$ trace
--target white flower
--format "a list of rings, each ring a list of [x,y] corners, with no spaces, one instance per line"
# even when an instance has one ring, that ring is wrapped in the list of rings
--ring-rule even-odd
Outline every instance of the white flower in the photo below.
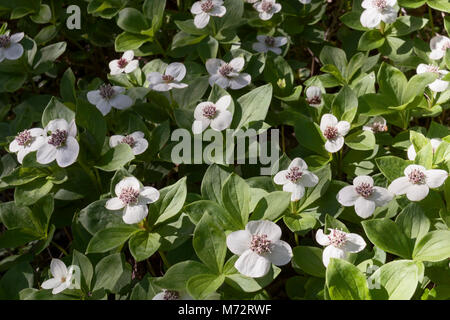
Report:
[[[126,109],[132,106],[133,100],[129,96],[122,94],[125,90],[125,88],[117,86],[112,86],[109,84],[104,84],[99,87],[99,90],[91,91],[87,93],[87,98],[90,103],[96,106],[99,111],[104,115],[108,114],[111,110],[112,106],[117,109],[122,110]]]
[[[128,74],[132,72],[136,69],[137,69],[139,65],[139,61],[137,60],[133,60],[134,56],[134,54],[133,50],[127,50],[123,55],[121,59],[117,59],[110,62],[109,65],[111,75],[116,75],[120,74],[124,72]]]
[[[387,204],[393,199],[394,195],[390,193],[387,189],[380,187],[374,186],[374,180],[369,176],[358,176],[353,181],[353,185],[342,188],[337,195],[337,199],[340,204],[347,207],[350,206],[354,206],[356,214],[363,218],[367,218],[372,215],[376,207],[381,207]]]
[[[329,263],[331,258],[344,259],[346,258],[348,253],[356,253],[361,251],[365,248],[366,244],[363,238],[357,234],[353,233],[347,233],[343,231],[329,228],[330,233],[326,236],[320,228],[316,233],[316,241],[323,246],[327,246],[323,251],[323,264],[327,267]]]
[[[179,291],[163,289],[163,291],[155,295],[152,299],[153,300],[193,300],[193,299],[190,295],[183,291]]]
[[[303,4],[307,4],[311,3],[311,0],[298,0]]]
[[[191,8],[191,13],[195,15],[194,24],[197,28],[201,29],[207,26],[210,20],[210,16],[214,16],[221,17],[225,15],[227,9],[223,5],[223,0],[202,0],[194,3]]]
[[[231,96],[227,95],[220,98],[215,104],[211,102],[203,102],[198,104],[194,112],[194,116],[195,120],[192,126],[192,130],[194,134],[198,134],[202,132],[210,125],[213,130],[217,131],[221,131],[229,127],[232,121],[232,115],[230,111],[226,110],[231,102]]]
[[[66,167],[74,163],[78,157],[79,149],[79,145],[76,139],[77,129],[74,119],[69,123],[64,119],[56,119],[49,122],[47,126],[44,129],[44,133],[48,135],[44,138],[45,142],[41,145],[37,151],[36,158],[37,162],[41,164],[46,164],[50,163],[56,159],[58,166],[62,167]]]
[[[277,4],[275,0],[263,0],[259,2],[258,2],[253,5],[255,9],[259,12],[259,18],[263,20],[267,20],[271,19],[274,14],[279,12],[281,9],[281,4]]]
[[[31,129],[25,130],[19,133],[15,138],[9,145],[10,152],[17,153],[17,158],[18,162],[22,164],[23,158],[29,153],[38,150],[41,145],[45,143],[44,130],[40,128],[33,128]]]
[[[416,71],[418,75],[419,74],[430,72],[438,75],[438,79],[428,85],[428,86],[432,91],[437,92],[442,92],[446,90],[449,86],[449,82],[447,81],[441,80],[445,75],[449,73],[448,71],[444,70],[440,70],[438,66],[433,65],[419,64]]]
[[[309,105],[313,107],[320,107],[322,104],[322,92],[320,88],[316,86],[310,86],[306,91],[306,100]]]
[[[429,194],[429,188],[438,188],[444,183],[448,176],[448,174],[445,170],[433,169],[428,170],[420,165],[410,165],[404,169],[404,177],[397,178],[389,185],[388,190],[397,195],[401,195],[405,194],[410,201],[421,201]]]
[[[375,116],[377,117],[373,117],[365,124],[367,125],[363,126],[363,130],[370,131],[371,131],[375,134],[381,132],[386,132],[388,128],[387,127],[387,123],[386,119],[380,116]]]
[[[109,144],[112,148],[118,145],[123,143],[128,144],[131,148],[133,152],[134,155],[138,155],[143,153],[148,147],[148,142],[144,137],[144,133],[140,131],[137,131],[129,135],[124,136],[120,135],[114,135],[110,137]]]
[[[12,35],[6,34],[0,36],[0,63],[5,59],[10,60],[17,60],[22,56],[24,51],[23,46],[19,42],[24,38],[24,32],[18,33]]]
[[[67,289],[71,289],[75,288],[75,284],[73,282],[73,278],[74,266],[69,266],[68,269],[62,260],[56,259],[52,259],[50,266],[50,270],[53,278],[47,280],[42,283],[41,287],[44,289],[53,289],[51,294],[57,294]]]
[[[397,11],[399,10],[393,7],[396,5],[397,0],[364,0],[361,5],[365,9],[361,15],[360,20],[362,26],[369,28],[377,27],[380,23],[382,21],[386,23],[394,23],[397,17]]]
[[[127,224],[133,224],[138,223],[145,219],[148,214],[148,209],[147,204],[152,203],[158,200],[160,195],[158,190],[152,187],[142,187],[139,181],[133,177],[128,177],[121,180],[115,187],[115,191],[116,197],[108,200],[105,206],[108,210],[119,210],[123,209],[123,221]]]
[[[273,222],[265,220],[249,221],[244,230],[235,231],[227,236],[227,246],[231,252],[239,256],[234,266],[242,274],[248,277],[257,278],[265,276],[269,271],[272,263],[279,266],[289,263],[293,255],[291,247],[287,242],[280,240],[281,236],[281,228]]]
[[[431,54],[430,52],[429,57],[433,60],[438,60],[444,57],[447,49],[450,49],[450,38],[449,38],[445,36],[438,35],[434,37],[433,37],[430,42]]]
[[[257,38],[257,42],[252,45],[253,50],[254,50],[261,53],[266,53],[269,51],[271,51],[278,55],[282,54],[282,50],[279,48],[287,43],[287,38],[285,37],[274,37],[262,35],[258,35]]]
[[[319,181],[317,176],[311,172],[307,170],[308,166],[304,160],[300,158],[294,158],[290,164],[287,170],[283,170],[277,173],[274,178],[274,182],[279,185],[283,185],[283,190],[287,192],[291,192],[291,201],[296,201],[301,199],[304,195],[305,191],[305,187],[314,187]]]
[[[407,155],[409,160],[415,160],[416,155],[416,151],[413,144],[411,144],[407,151]],[[433,154],[439,146],[441,144],[442,140],[438,138],[432,138],[430,141],[432,148]]]
[[[167,66],[164,75],[158,72],[152,72],[147,75],[147,79],[149,82],[149,88],[156,91],[168,91],[174,88],[180,89],[188,87],[188,85],[180,82],[184,78],[186,74],[186,70],[185,66],[181,63],[172,63]]]
[[[321,132],[322,130],[323,135],[327,140],[325,144],[325,148],[328,152],[333,153],[339,151],[343,147],[344,143],[344,137],[350,129],[350,124],[346,121],[338,121],[334,115],[330,114],[324,114],[321,119],[320,126]]]
[[[245,62],[244,58],[240,57],[231,60],[229,63],[225,63],[223,60],[214,58],[206,60],[206,68],[210,75],[209,79],[209,83],[212,87],[215,84],[225,89],[229,87],[232,89],[240,89],[246,86],[251,83],[251,76],[246,73],[238,73],[243,69]]]

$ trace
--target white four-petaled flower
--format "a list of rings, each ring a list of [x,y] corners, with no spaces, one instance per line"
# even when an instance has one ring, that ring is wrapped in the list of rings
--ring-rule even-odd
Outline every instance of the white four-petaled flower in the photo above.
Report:
[[[272,263],[279,266],[289,263],[293,255],[291,247],[287,242],[280,240],[281,236],[281,228],[273,222],[266,220],[260,220],[258,221],[252,221],[248,222],[244,230],[235,231],[228,235],[226,240],[227,246],[231,252],[239,256],[234,266],[242,274],[248,277],[257,278],[265,276],[269,271]]]
[[[363,130],[370,131],[371,131],[375,134],[381,132],[386,132],[388,128],[387,127],[387,123],[386,119],[380,116],[376,116],[372,118],[363,126]]]
[[[407,151],[407,155],[408,159],[414,161],[417,154],[413,144],[411,144]],[[431,138],[430,141],[432,148],[433,153],[437,152],[436,151],[436,150],[442,142],[442,140],[438,138]]]
[[[428,86],[432,91],[437,92],[442,92],[446,90],[449,86],[449,82],[447,81],[441,80],[443,77],[449,73],[447,70],[440,70],[438,66],[435,65],[419,64],[416,70],[417,74],[422,74],[428,72],[435,73],[438,77],[436,80],[429,84],[428,85]]]
[[[365,9],[361,15],[360,20],[362,26],[369,28],[377,27],[380,23],[382,21],[386,23],[394,23],[397,17],[397,13],[398,9],[394,7],[396,6],[397,0],[364,0],[360,6]]]
[[[17,153],[17,158],[18,162],[22,164],[23,159],[28,153],[32,152],[37,151],[42,144],[45,143],[44,130],[40,128],[34,128],[26,130],[19,133],[18,134],[13,141],[9,144],[9,148],[10,152]]]
[[[258,34],[257,39],[258,42],[253,43],[252,48],[256,51],[262,53],[266,53],[269,51],[271,51],[278,55],[280,55],[282,52],[281,48],[279,48],[287,43],[287,38],[282,36],[276,37],[269,36],[263,35],[259,35]]]
[[[337,229],[333,229],[329,228],[330,232],[328,235],[324,234],[323,230],[319,229],[316,233],[316,241],[323,246],[327,246],[323,251],[323,264],[327,267],[329,263],[331,258],[344,259],[347,257],[348,253],[356,253],[361,251],[366,247],[366,243],[362,237],[357,234],[353,233],[347,233],[343,231]]]
[[[147,204],[152,203],[158,200],[160,195],[158,190],[152,187],[142,187],[139,181],[133,177],[128,177],[121,180],[115,187],[115,191],[116,197],[108,200],[105,206],[108,210],[119,210],[123,209],[123,221],[127,224],[133,224],[138,223],[145,219],[148,214],[148,209]]]
[[[78,157],[79,149],[79,145],[76,139],[77,129],[74,119],[69,123],[64,119],[57,119],[50,121],[44,129],[45,139],[37,151],[36,157],[37,163],[46,164],[50,163],[56,159],[58,166],[62,167],[66,167],[74,163]]]
[[[410,165],[404,169],[404,177],[397,178],[389,185],[388,190],[397,195],[401,195],[405,194],[410,201],[422,201],[428,194],[430,188],[438,188],[444,183],[448,176],[448,174],[445,170],[435,169],[430,169],[428,170],[424,167],[420,165]]]
[[[153,90],[162,92],[170,90],[174,88],[179,89],[185,88],[189,85],[180,82],[185,78],[186,72],[186,67],[181,63],[176,62],[168,65],[163,75],[158,72],[152,72],[147,75],[147,79],[149,82],[149,88]]]
[[[129,135],[124,136],[122,135],[114,135],[110,137],[109,144],[112,148],[118,145],[119,144],[128,144],[131,148],[133,152],[134,155],[138,155],[143,153],[148,147],[148,142],[144,137],[144,133],[140,131],[136,131]]]
[[[5,59],[10,60],[17,60],[22,56],[24,51],[23,46],[19,42],[24,38],[24,33],[23,32],[10,35],[8,34],[0,35],[0,63]]]
[[[334,115],[330,114],[324,114],[321,119],[320,126],[323,135],[327,140],[325,144],[325,148],[328,152],[333,153],[337,152],[343,147],[344,143],[344,137],[350,129],[350,124],[346,121],[338,121]]]
[[[56,259],[52,259],[50,266],[50,270],[53,278],[47,280],[42,283],[41,287],[44,289],[53,289],[51,294],[57,294],[67,289],[72,289],[76,287],[73,281],[74,266],[69,266],[68,269],[62,260]]]
[[[431,52],[428,56],[433,60],[438,60],[444,57],[446,53],[447,49],[450,49],[450,38],[441,35],[437,35],[431,39],[430,44]]]
[[[111,110],[112,106],[117,109],[122,110],[126,109],[132,106],[133,100],[128,96],[124,94],[125,88],[117,86],[112,86],[109,84],[104,84],[99,87],[99,90],[91,91],[87,93],[87,98],[90,103],[96,106],[99,111],[104,115],[108,114]]]
[[[314,187],[319,181],[317,176],[313,173],[307,170],[308,166],[304,160],[300,158],[294,158],[291,162],[287,170],[283,170],[277,173],[274,178],[274,182],[279,185],[283,185],[283,190],[287,192],[291,192],[291,201],[298,201],[304,196],[305,192],[305,187]]]
[[[124,53],[120,59],[116,59],[112,61],[109,63],[110,73],[112,75],[117,75],[123,73],[130,73],[137,69],[139,65],[139,61],[137,60],[133,60],[134,56],[134,54],[133,50],[129,50],[125,52]]]
[[[376,207],[381,207],[387,204],[393,199],[394,195],[384,188],[375,186],[373,179],[369,176],[358,176],[353,181],[353,185],[342,188],[337,195],[337,199],[340,204],[344,206],[354,206],[357,215],[363,218],[367,218],[372,215]]]
[[[195,119],[192,126],[192,130],[194,134],[198,134],[202,132],[210,125],[213,130],[217,131],[221,131],[229,127],[232,121],[232,115],[230,111],[226,110],[231,102],[231,95],[227,95],[220,98],[216,103],[208,102],[203,102],[198,104],[194,112],[194,117]]]
[[[194,3],[191,8],[191,13],[195,15],[194,24],[197,28],[201,29],[207,26],[210,20],[210,16],[214,16],[221,17],[225,15],[227,9],[223,5],[223,0],[202,0]]]
[[[313,107],[320,107],[322,104],[322,92],[320,88],[316,86],[310,86],[306,91],[306,100],[309,105]]]
[[[255,9],[259,12],[259,18],[263,20],[267,20],[271,19],[274,14],[279,12],[281,9],[281,4],[277,3],[276,4],[276,0],[263,0],[259,2],[258,2],[253,5]]]
[[[225,89],[229,87],[234,90],[235,89],[240,89],[250,84],[251,80],[251,76],[246,73],[239,73],[244,68],[245,62],[244,58],[238,57],[233,59],[228,63],[227,63],[220,59],[213,58],[206,61],[206,68],[210,75],[209,79],[209,83],[212,87],[215,84]]]

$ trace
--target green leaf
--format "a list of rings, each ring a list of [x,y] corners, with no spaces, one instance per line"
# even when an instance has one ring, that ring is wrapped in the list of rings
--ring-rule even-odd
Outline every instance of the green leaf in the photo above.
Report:
[[[134,50],[138,49],[145,43],[152,40],[149,36],[145,35],[129,33],[128,32],[124,32],[120,34],[115,38],[115,51],[119,52],[123,52],[129,50]]]
[[[196,275],[190,278],[187,283],[187,289],[190,295],[196,299],[201,300],[206,298],[213,293],[223,284],[225,277],[224,275],[206,274],[199,274],[201,275]]]
[[[412,249],[409,239],[407,237],[396,223],[386,217],[382,219],[375,219],[364,221],[363,220],[362,225],[369,240],[375,245],[385,251],[407,259],[411,257]]]
[[[352,123],[357,111],[358,105],[358,100],[356,94],[348,86],[344,86],[338,93],[333,101],[332,106],[333,114],[338,118],[347,122]]]
[[[168,220],[177,215],[183,207],[184,205],[187,194],[186,177],[184,177],[174,184],[159,190],[160,194],[159,200],[150,205],[149,212],[149,223],[156,221],[152,224],[156,225]]]
[[[81,210],[79,216],[78,220],[89,233],[93,235],[102,230],[105,229],[122,225],[126,226],[125,225],[122,219],[122,214],[106,209],[105,206],[107,199],[104,199],[93,202],[86,207]]]
[[[439,261],[450,258],[450,230],[436,230],[428,233],[424,236],[417,242],[413,252],[413,259],[417,261],[429,261],[434,262]]]
[[[407,80],[405,76],[401,71],[394,67],[384,62],[383,62],[379,70],[377,77],[381,92],[394,99],[397,103],[397,105],[402,105],[402,98],[407,86]]]
[[[332,300],[371,300],[365,276],[358,268],[346,261],[339,259],[332,258],[326,270],[326,285],[328,289],[329,295]]]
[[[46,195],[50,192],[53,187],[53,183],[51,181],[44,179],[38,179],[40,180],[35,180],[27,184],[16,187],[14,194],[14,198],[16,203],[23,206],[28,206],[33,204]]]
[[[320,54],[320,61],[321,61],[323,65],[331,64],[337,67],[341,74],[345,74],[346,68],[348,63],[347,58],[345,53],[342,49],[334,47],[326,46],[324,46]]]
[[[261,198],[251,216],[250,220],[267,220],[274,221],[281,217],[289,206],[290,202],[290,193],[282,191],[275,191]]]
[[[230,213],[234,221],[238,222],[242,229],[244,228],[248,220],[249,213],[250,209],[249,207],[250,201],[250,188],[243,178],[233,173],[227,179],[224,183],[222,189],[221,195],[223,207]]]
[[[236,217],[231,214],[226,210],[218,204],[212,201],[208,200],[199,200],[201,201],[196,201],[186,206],[184,210],[190,218],[194,223],[198,223],[203,215],[208,213],[226,230],[236,231],[242,228],[242,223],[240,217]]]
[[[372,287],[370,291],[373,299],[380,300],[410,300],[416,290],[418,283],[421,278],[421,273],[423,273],[423,264],[420,268],[416,262],[408,260],[397,260],[388,263],[382,266],[371,275],[368,280]]]
[[[404,170],[407,166],[411,164],[411,161],[404,160],[398,157],[392,156],[385,156],[374,159],[378,167],[383,174],[389,181],[393,181],[397,178],[404,176]]]
[[[63,75],[61,79],[60,90],[60,94],[64,101],[69,102],[76,103],[76,89],[75,87],[76,83],[76,79],[74,74],[71,68],[68,68]]]
[[[131,275],[130,266],[126,264],[124,256],[119,253],[117,253],[105,257],[98,262],[95,268],[95,283],[93,291],[103,289],[117,294],[116,288],[119,283],[119,280],[123,279],[128,285],[131,281]]]
[[[385,40],[384,36],[383,35],[379,30],[375,29],[374,30],[366,31],[362,36],[359,41],[358,46],[358,50],[365,51],[369,51],[380,47],[384,44]]]
[[[293,261],[301,270],[310,275],[321,278],[325,277],[325,273],[326,269],[323,264],[322,259],[323,250],[319,248],[315,247],[307,246],[298,246],[293,248]]]
[[[208,273],[209,269],[201,263],[196,261],[187,260],[187,261],[180,262],[170,267],[166,272],[163,277],[159,278],[155,283],[162,288],[170,290],[185,290],[188,280],[192,277],[196,275]]]
[[[222,229],[209,214],[204,214],[195,229],[193,239],[193,246],[200,260],[212,271],[217,274],[221,274],[227,249],[225,235]]]
[[[115,147],[109,150],[104,154],[100,158],[95,167],[104,171],[115,171],[121,168],[134,159],[135,157],[132,150],[129,145],[125,144],[120,144]]]
[[[145,17],[139,10],[132,8],[123,8],[119,13],[117,21],[118,26],[125,31],[132,33],[140,34],[142,30],[146,30],[150,28]]]
[[[201,185],[201,194],[203,198],[211,200],[217,203],[221,203],[221,192],[223,184],[230,174],[230,172],[226,168],[216,164],[211,164],[208,168],[205,173]]]
[[[5,300],[20,300],[19,292],[26,288],[32,288],[34,280],[34,274],[33,270],[30,265],[26,262],[22,262],[10,268],[6,273],[4,273],[0,280],[0,299]]]
[[[89,292],[94,272],[92,264],[89,259],[88,257],[74,249],[73,252],[72,263],[70,264],[78,266],[80,268],[81,276],[81,288],[85,293]]]
[[[397,217],[395,222],[403,231],[405,235],[409,238],[413,240],[413,244],[419,240],[428,233],[431,224],[429,219],[419,204],[415,203],[411,203],[405,207]]]
[[[142,261],[148,258],[159,249],[160,245],[160,235],[156,233],[150,233],[144,230],[134,234],[131,238],[129,242],[129,248],[131,253],[137,262]]]
[[[351,149],[358,150],[373,150],[375,146],[376,142],[375,136],[374,135],[372,131],[366,130],[361,130],[363,131],[358,131],[351,134],[345,138],[345,144],[351,148]]]
[[[69,123],[73,120],[75,119],[75,112],[70,109],[66,106],[60,102],[54,97],[53,96],[43,112],[41,121],[43,126],[45,127],[51,120],[60,119],[64,119]]]
[[[118,227],[114,227],[102,230],[94,234],[87,247],[86,253],[102,253],[107,252],[122,245],[134,234],[140,230],[136,227],[130,226],[120,226]]]
[[[389,32],[389,35],[398,36],[404,36],[413,32],[421,29],[428,23],[428,19],[414,16],[408,16],[399,16],[396,20],[386,32]]]
[[[239,121],[235,129],[240,129],[245,126],[249,126],[250,122],[257,121],[264,121],[266,117],[270,104],[272,97],[272,84],[266,84],[268,85],[261,86],[253,90],[242,96],[237,99],[236,107],[233,119],[233,124]]]

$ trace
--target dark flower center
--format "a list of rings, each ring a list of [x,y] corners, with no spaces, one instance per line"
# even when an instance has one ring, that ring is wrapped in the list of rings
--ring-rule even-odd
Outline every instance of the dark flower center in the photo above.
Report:
[[[372,129],[374,133],[383,132],[387,131],[388,128],[387,127],[385,124],[378,122],[374,122],[372,125]]]
[[[205,106],[202,111],[204,117],[210,119],[214,119],[217,113],[217,111],[216,107],[212,104],[211,105]]]
[[[373,190],[373,186],[368,183],[362,183],[357,186],[356,185],[355,191],[360,195],[365,198],[366,198],[370,197],[373,193],[374,189]]]
[[[163,74],[162,79],[165,83],[169,83],[173,82],[174,78],[173,76],[169,75],[164,75]]]
[[[337,128],[332,126],[328,126],[325,130],[324,132],[324,136],[329,140],[333,140],[333,139],[337,138],[338,134],[338,132]]]
[[[329,233],[328,238],[330,242],[330,244],[337,248],[339,248],[343,246],[347,240],[347,238],[346,233],[336,229],[332,229],[330,235]]]
[[[48,144],[52,145],[56,147],[60,147],[64,145],[67,139],[68,135],[67,131],[58,129],[56,131],[52,132],[50,139],[48,140]]]
[[[301,172],[299,167],[292,167],[288,173],[285,175],[286,179],[294,183],[295,183],[302,177],[303,173],[304,172]]]
[[[120,59],[119,59],[118,63],[118,67],[122,69],[124,69],[128,64],[129,63],[126,59],[122,58]]]
[[[273,37],[267,36],[265,39],[265,44],[270,47],[274,47],[275,43],[275,38]]]
[[[233,72],[233,66],[232,68],[229,64],[225,64],[219,68],[219,72],[222,76],[227,77],[228,77],[231,72]]]
[[[134,138],[132,136],[128,135],[122,138],[121,143],[127,144],[131,147],[135,147],[134,146],[136,142]]]
[[[119,198],[124,204],[128,205],[129,204],[133,204],[137,203],[140,192],[131,187],[127,187],[123,188],[120,195],[119,194]]]
[[[206,1],[202,3],[201,2],[201,7],[202,11],[208,13],[206,12],[210,12],[214,7],[214,5],[212,1],[212,0],[208,0]]]
[[[25,146],[29,145],[32,141],[33,139],[30,132],[28,130],[24,130],[17,135],[15,139],[20,146]]]
[[[10,36],[6,35],[2,35],[1,37],[0,35],[0,47],[4,48],[8,48],[11,44],[11,41]]]
[[[179,293],[177,291],[167,290],[163,290],[164,294],[163,299],[166,300],[178,300],[180,297]]]
[[[271,241],[267,239],[267,235],[265,234],[261,234],[263,235],[252,235],[252,241],[251,239],[250,249],[258,254],[270,253],[271,251]]]
[[[273,7],[272,3],[263,1],[262,6],[261,4],[261,9],[266,12],[267,12],[267,13],[271,11]]]
[[[414,184],[424,184],[425,182],[425,174],[421,171],[419,169],[415,169],[411,171],[408,176],[410,182]]]
[[[114,96],[115,92],[113,88],[110,84],[104,84],[99,87],[100,95],[103,99],[108,100],[112,98]]]
[[[373,5],[379,9],[385,9],[387,6],[386,0],[373,0]]]
[[[307,99],[307,103],[310,105],[317,105],[321,103],[321,97],[319,96],[315,96]]]

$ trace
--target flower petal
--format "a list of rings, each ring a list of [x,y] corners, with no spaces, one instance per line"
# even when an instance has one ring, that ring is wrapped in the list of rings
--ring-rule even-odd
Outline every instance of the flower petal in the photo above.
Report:
[[[151,187],[144,187],[140,192],[140,198],[143,198],[147,204],[150,203],[152,203],[158,200],[160,196],[160,195],[159,191],[155,188]]]
[[[143,205],[137,204],[139,205],[127,205],[125,208],[123,218],[122,216],[123,220],[126,224],[133,224],[138,223],[145,219],[148,213],[148,209],[147,205]]]
[[[323,246],[328,246],[330,243],[330,241],[327,235],[325,235],[322,229],[318,229],[316,233],[315,238],[318,243]]]
[[[376,206],[375,202],[369,199],[365,199],[364,197],[360,197],[356,200],[355,205],[355,211],[357,215],[364,219],[370,217],[373,213],[376,207]]]
[[[336,126],[337,129],[339,134],[342,136],[344,136],[349,132],[350,128],[350,123],[346,121],[339,121]]]
[[[359,235],[354,233],[347,233],[346,236],[347,241],[345,243],[342,248],[345,252],[347,252],[356,253],[361,251],[365,248],[366,244],[366,243],[363,238]]]
[[[133,101],[129,96],[121,94],[118,94],[110,100],[110,104],[117,109],[122,110],[126,109],[132,106],[133,102]]]
[[[426,180],[426,184],[431,188],[436,188],[440,187],[444,183],[448,176],[448,173],[444,170],[437,169],[433,169],[431,170],[426,170],[425,172]]]
[[[51,273],[55,278],[60,279],[66,276],[68,271],[66,266],[62,260],[58,259],[55,258],[51,260],[50,269]]]
[[[337,152],[338,151],[343,147],[344,143],[344,138],[340,136],[333,140],[327,140],[325,144],[325,148],[328,152],[333,153]]]
[[[233,253],[237,255],[242,255],[245,251],[249,249],[251,244],[252,236],[249,231],[245,230],[239,230],[229,234],[226,239],[226,243],[229,250]]]
[[[279,172],[274,176],[274,182],[278,185],[282,185],[286,184],[289,180],[286,179],[286,175],[287,175],[289,171],[287,170],[283,170]]]
[[[360,196],[356,191],[354,186],[346,186],[339,191],[337,195],[337,201],[342,205],[347,207],[352,206],[354,206],[356,201]]]
[[[373,186],[373,193],[370,197],[371,200],[375,201],[375,203],[377,207],[381,207],[387,204],[393,199],[394,195],[386,189],[384,188],[375,186],[374,188]]]
[[[199,134],[203,132],[209,125],[210,124],[210,120],[208,119],[204,119],[200,120],[195,120],[193,123],[192,128],[192,132],[195,134]]]
[[[408,188],[411,186],[411,183],[410,183],[408,178],[406,177],[401,177],[396,179],[389,185],[388,190],[388,191],[396,195],[402,195],[406,193]]]
[[[23,54],[24,50],[22,44],[12,43],[9,48],[5,49],[4,52],[5,57],[9,60],[16,60],[20,58]]]
[[[291,162],[288,167],[288,169],[290,169],[294,167],[296,167],[300,168],[301,171],[307,170],[308,169],[308,165],[307,164],[302,158],[298,157],[295,157]]]
[[[236,72],[240,72],[244,67],[245,63],[245,59],[242,57],[237,57],[233,59],[229,62],[229,64],[233,69]]]
[[[309,171],[304,171],[302,176],[300,180],[300,184],[301,184],[305,187],[313,187],[317,185],[319,181],[318,177],[313,173]]]
[[[165,72],[166,75],[169,75],[173,77],[175,81],[179,82],[180,81],[185,77],[186,73],[186,67],[181,63],[176,62],[168,65]]]
[[[135,190],[139,190],[141,189],[140,182],[134,177],[127,177],[123,179],[118,183],[116,184],[115,188],[115,192],[116,196],[119,196],[124,188],[130,187],[134,189]]]
[[[132,146],[132,150],[134,155],[138,155],[141,154],[147,150],[148,146],[148,141],[145,139],[136,139],[133,148]]]
[[[61,283],[60,279],[52,278],[45,281],[41,284],[41,287],[44,289],[52,289],[58,287]]]
[[[329,263],[331,258],[344,259],[346,258],[346,252],[341,249],[335,247],[331,245],[329,245],[323,250],[323,254],[322,258],[324,266],[327,267]]]
[[[406,189],[406,194],[407,198],[411,201],[420,201],[424,199],[425,199],[429,192],[429,187],[425,184],[421,185],[411,184],[407,190]]]
[[[374,184],[373,178],[372,178],[369,176],[358,176],[353,180],[353,184],[355,187],[360,185],[363,184],[369,184],[371,186],[375,185]]]
[[[361,13],[360,21],[363,27],[372,28],[376,27],[380,24],[382,16],[379,12],[378,9],[372,8],[363,11],[362,15]]]
[[[47,164],[53,162],[56,158],[56,148],[52,145],[51,145],[46,142],[37,150],[36,158],[37,162],[41,164]]]
[[[228,128],[230,125],[232,121],[232,116],[231,112],[230,112],[226,110],[220,112],[218,116],[212,120],[211,121],[211,128],[217,131],[221,131]]]
[[[241,255],[235,263],[235,268],[242,274],[248,277],[254,278],[258,278],[262,277],[268,273],[270,269],[271,265],[270,261],[266,258],[257,254],[251,250],[247,250]]]
[[[230,79],[230,88],[234,90],[237,90],[242,88],[245,87],[251,83],[251,77],[250,75],[246,73],[242,73],[237,76]]]
[[[230,95],[225,95],[218,99],[215,105],[218,110],[222,111],[226,110],[229,106],[231,102],[232,99]]]
[[[56,158],[57,164],[61,167],[65,167],[69,166],[74,163],[77,159],[79,152],[79,146],[78,142],[74,137],[70,136],[69,136],[66,141],[65,145],[58,148],[57,147],[56,154]]]
[[[108,200],[105,205],[105,208],[109,210],[119,210],[124,208],[125,206],[125,204],[117,197],[115,197]]]
[[[220,59],[213,58],[207,60],[205,65],[207,70],[209,74],[213,75],[217,74],[217,73],[219,69],[225,63],[224,61]]]
[[[337,119],[334,115],[330,114],[324,114],[321,119],[320,126],[321,131],[324,132],[327,127],[330,126],[334,127],[338,124],[338,120]]]
[[[271,246],[271,252],[266,255],[266,256],[269,260],[269,261],[275,265],[280,266],[285,265],[291,261],[293,255],[292,250],[292,249],[288,243],[284,241],[280,240],[273,242]]]
[[[271,241],[276,241],[280,239],[281,237],[281,228],[276,224],[270,221],[266,220],[257,220],[255,221],[249,221],[246,226],[245,229],[253,235],[263,235],[263,234],[267,235],[267,239]]]

